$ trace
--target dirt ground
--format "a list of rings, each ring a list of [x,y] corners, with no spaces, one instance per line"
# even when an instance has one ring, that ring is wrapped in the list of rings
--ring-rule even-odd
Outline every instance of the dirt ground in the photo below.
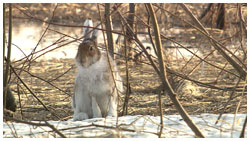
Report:
[[[17,111],[13,116],[17,118],[29,120],[65,120],[71,118],[73,114],[73,110],[71,106],[71,99],[73,92],[74,81],[77,70],[72,59],[54,59],[50,60],[44,60],[32,62],[29,73],[23,71],[20,76],[23,80],[36,95],[47,107],[51,111],[47,111],[30,93],[22,84],[16,84],[16,77],[12,72],[11,83],[11,89],[15,96],[18,107]],[[151,66],[146,64],[130,62],[128,66],[129,72],[129,79],[131,86],[131,92],[128,105],[128,115],[152,115],[157,116],[159,115],[158,94],[162,92],[158,89],[161,83],[160,79]],[[182,86],[178,89],[176,87],[182,79],[176,77],[169,74],[168,78],[172,80],[171,83],[174,88],[181,103],[189,114],[212,113],[217,114],[221,112],[230,97],[232,91],[224,91],[203,87],[189,81],[184,81]],[[189,76],[192,78],[207,83],[216,82],[212,85],[222,88],[232,89],[236,84],[238,79],[232,75],[224,72],[220,75],[220,71],[212,66],[205,63],[204,66],[198,65],[197,69]],[[247,83],[241,80],[240,85],[232,96],[232,99],[225,110],[225,113],[246,113],[247,109],[247,96],[246,91],[242,92]],[[189,66],[181,70],[188,60],[172,60],[171,57],[166,57],[166,61],[170,68],[180,73],[186,73],[192,70],[193,67],[199,63],[199,59],[192,59]],[[178,114],[173,103],[171,101],[167,95],[162,94],[163,113],[167,115],[174,114]],[[172,36],[177,40],[189,41],[191,37],[190,34],[195,37],[199,42],[192,41],[196,46],[204,42],[195,31],[189,30],[191,31]],[[225,60],[219,55],[215,53],[207,58],[209,62],[214,63],[221,67],[225,65]],[[126,84],[126,66],[123,59],[117,60],[119,69],[124,82]],[[27,11],[36,12],[40,15],[47,16],[42,12],[47,11],[39,9],[34,6],[30,7],[27,3]],[[217,29],[213,35],[224,39],[229,36],[228,31],[219,31],[217,35]],[[57,14],[56,19],[60,22],[69,19],[78,19],[80,18],[69,16],[66,11],[65,17],[61,18]],[[119,108],[119,114],[121,114],[124,101],[125,93],[120,95]],[[12,63],[18,72],[22,63]],[[234,72],[236,71],[229,65],[225,69]],[[82,9],[77,5],[71,5],[73,9]],[[212,49],[202,50],[209,53]],[[225,44],[230,44],[230,42],[225,42]],[[79,10],[75,10],[77,16],[77,11],[80,12]],[[123,87],[126,91],[126,85]],[[201,10],[203,5],[200,6]],[[53,10],[53,8],[48,9]]]

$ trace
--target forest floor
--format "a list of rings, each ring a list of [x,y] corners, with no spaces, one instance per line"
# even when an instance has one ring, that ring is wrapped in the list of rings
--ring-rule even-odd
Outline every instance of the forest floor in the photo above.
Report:
[[[75,67],[73,59],[64,59],[56,60],[52,60],[35,62],[31,64],[30,73],[40,78],[44,78],[47,82],[39,80],[38,78],[32,77],[28,73],[22,72],[22,78],[33,91],[36,95],[52,112],[48,111],[26,90],[20,90],[21,99],[20,99],[22,108],[20,108],[20,104],[18,104],[18,110],[15,114],[15,118],[21,118],[22,114],[24,119],[35,120],[59,120],[52,113],[56,114],[62,119],[68,119],[74,114],[71,105],[71,98],[73,94],[74,81],[77,69]],[[128,68],[129,68],[131,91],[130,98],[128,104],[128,115],[148,115],[159,116],[158,93],[162,93],[158,89],[160,82],[159,78],[151,66],[145,65],[137,65],[131,62]],[[194,115],[204,113],[210,113],[217,114],[221,112],[228,100],[232,91],[224,91],[201,87],[191,82],[185,81],[185,84],[178,90],[177,94],[181,103],[189,114]],[[235,113],[237,109],[239,113],[246,113],[247,109],[247,100],[246,91],[242,93],[242,88],[239,88],[236,93],[234,93],[233,98],[230,102],[225,111],[225,113]],[[166,115],[178,114],[173,103],[171,101],[167,95],[162,94],[163,112]],[[207,68],[203,75],[198,72],[192,74],[199,77],[200,80],[216,79],[216,73],[213,74],[214,68],[207,66]],[[125,65],[120,65],[119,69],[125,85],[126,81]],[[226,87],[230,88],[234,87],[235,83],[234,81],[230,82],[217,84],[218,87]],[[121,115],[125,94],[121,94],[119,104],[119,112]],[[19,103],[17,92],[15,86],[17,85],[13,85],[12,90],[14,91],[17,103]],[[239,109],[237,107],[240,100],[241,102]],[[54,85],[62,90],[55,89]],[[125,91],[127,87],[124,85]]]
[[[17,89],[16,78],[12,73],[11,83],[12,81],[11,88],[15,96],[18,107],[17,111],[14,115],[15,118],[30,120],[66,120],[72,118],[73,112],[71,105],[71,99],[73,92],[74,82],[77,70],[74,64],[74,59],[52,59],[48,60],[43,60],[31,62],[29,71],[32,75],[23,71],[20,76],[23,80],[36,95],[51,111],[47,111],[22,85],[20,85],[22,89]],[[224,113],[247,113],[247,98],[246,91],[242,92],[243,88],[246,86],[246,82],[241,82],[240,86],[233,95],[231,91],[225,91],[199,86],[192,82],[184,81],[183,85],[176,92],[180,102],[190,115],[195,115],[205,113],[219,114],[223,110],[224,106],[232,95],[232,97]],[[131,92],[128,104],[127,115],[148,115],[157,116],[159,115],[158,94],[162,92],[158,89],[161,83],[161,82],[158,76],[150,65],[131,62],[128,64],[129,72],[129,79],[131,88]],[[205,83],[210,83],[214,82],[213,85],[222,88],[232,89],[236,84],[238,79],[227,74],[218,76],[220,71],[212,66],[205,63],[202,67],[201,65],[189,76]],[[191,70],[194,66],[198,64],[199,60],[193,59],[190,63],[194,63],[183,70],[185,71],[180,71],[187,61],[186,59],[172,60],[169,58],[170,68],[177,71],[185,73]],[[178,114],[173,103],[167,95],[162,94],[163,111],[164,115],[173,115]],[[126,66],[123,59],[117,60],[119,69],[124,82],[124,87],[126,91]],[[226,61],[219,55],[216,54],[206,59],[210,62],[215,63],[219,66],[223,67]],[[185,41],[190,40],[190,34],[195,35],[194,31],[183,33],[181,33],[176,36],[176,40],[181,40]],[[125,94],[125,92],[120,95],[119,106],[119,116],[122,113]],[[172,78],[175,80],[171,83],[174,88],[181,79],[173,76],[173,78],[170,73],[168,78]],[[41,11],[41,6],[35,11],[36,5],[30,9],[28,6],[28,11],[32,11],[33,13]],[[83,17],[73,17],[66,13],[66,18],[61,18],[65,20],[73,18],[74,19],[85,18]],[[20,63],[13,63],[14,68],[19,68],[23,65]],[[236,71],[229,65],[225,68],[233,72]],[[205,42],[197,36],[199,43],[195,43],[196,45]],[[223,36],[226,31],[217,36]],[[46,16],[46,14],[37,14],[41,16]],[[76,14],[81,11],[75,10]],[[57,15],[58,19],[59,21],[61,17]],[[18,92],[21,95],[19,100]],[[45,81],[41,80],[40,78],[47,80]],[[75,9],[79,5],[75,5]],[[52,11],[48,11],[47,15]],[[216,81],[218,77],[220,79]]]

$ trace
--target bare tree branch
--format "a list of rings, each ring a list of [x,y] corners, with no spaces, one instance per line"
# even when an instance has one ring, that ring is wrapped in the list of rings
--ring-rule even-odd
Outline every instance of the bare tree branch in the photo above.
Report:
[[[160,78],[161,78],[164,90],[166,90],[167,93],[171,99],[178,111],[184,120],[196,135],[196,136],[200,137],[204,137],[204,136],[197,126],[193,122],[186,111],[185,110],[180,103],[175,93],[170,85],[166,76],[167,76],[165,68],[165,64],[163,58],[162,52],[161,41],[158,24],[157,25],[157,20],[153,9],[151,4],[147,4],[148,7],[150,12],[153,23],[155,34],[157,51],[158,55],[159,62],[160,68]]]
[[[218,45],[217,44],[214,40],[210,40],[210,41],[215,48],[216,50],[217,48],[218,52],[220,52],[223,57],[235,68],[242,77],[243,80],[245,80],[247,75],[247,73],[243,68],[242,66],[245,66],[245,69],[246,67],[239,58],[238,61],[243,65],[241,66],[232,59],[222,48]],[[209,33],[203,26],[199,21],[192,13],[188,7],[184,4],[180,4],[180,5],[189,15],[193,20],[198,27],[204,31],[207,35],[211,37],[211,35]],[[234,57],[237,59],[239,57],[237,57],[232,53],[230,52],[233,56]],[[228,49],[227,51],[229,51]]]

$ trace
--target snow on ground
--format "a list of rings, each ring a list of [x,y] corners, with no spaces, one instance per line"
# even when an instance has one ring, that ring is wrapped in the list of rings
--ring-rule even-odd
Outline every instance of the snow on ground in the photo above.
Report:
[[[74,121],[71,119],[67,121],[49,121],[49,123],[58,129],[62,133],[67,137],[73,138],[78,137],[97,137],[102,138],[107,137],[140,138],[155,138],[159,137],[156,135],[160,129],[159,127],[160,117],[148,116],[136,115],[138,116],[127,116],[119,117],[117,122],[115,117],[99,118],[89,119],[82,121]],[[237,114],[234,120],[234,114],[224,114],[216,126],[214,123],[219,115],[213,114],[202,114],[200,115],[192,115],[191,118],[195,122],[202,132],[207,138],[238,138],[241,132],[242,127],[246,116],[246,114]],[[54,132],[50,132],[53,130],[51,128],[43,126],[44,127],[38,127],[21,123],[5,122],[3,124],[3,138],[10,137],[33,138],[51,137],[49,138],[60,137],[60,136]],[[194,134],[191,130],[185,123],[179,115],[168,115],[164,117],[164,127],[162,137],[171,138],[195,138]],[[99,127],[103,125],[110,127],[118,127],[123,128],[119,130],[108,128]],[[247,137],[247,129],[246,127],[245,137]],[[33,121],[39,123],[45,123],[43,122]],[[92,125],[99,125],[97,127]],[[124,130],[129,129],[131,130]]]

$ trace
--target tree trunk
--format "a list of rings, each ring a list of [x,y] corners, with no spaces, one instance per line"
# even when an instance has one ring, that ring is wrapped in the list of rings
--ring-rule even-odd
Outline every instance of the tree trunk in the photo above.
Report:
[[[135,15],[134,17],[135,13],[135,5],[134,3],[130,3],[129,6],[129,11],[128,20],[127,20],[129,25],[133,31],[134,33],[135,27],[135,23],[134,25],[135,21],[135,17],[134,19]],[[128,51],[127,49],[128,57],[134,56],[133,55],[133,51],[132,49],[134,45],[132,41],[132,39],[126,37],[125,40],[126,40],[126,44],[128,47],[127,46]],[[126,35],[131,36],[128,29],[126,31]]]
[[[221,29],[225,29],[226,25],[225,16],[226,16],[225,11],[225,4],[221,3],[217,4],[210,3],[208,6],[201,15],[199,19],[205,23],[207,26],[210,22],[211,26],[211,27],[215,27]]]
[[[105,6],[105,22],[106,20],[105,24],[107,32],[106,32],[108,44],[108,50],[110,55],[114,60],[114,52],[115,46],[113,38],[113,35],[111,31],[113,30],[112,21],[110,13],[110,3],[106,3]]]
[[[216,27],[220,29],[224,29],[225,27],[225,4],[219,3],[218,6],[218,11],[217,15],[218,13],[216,23]]]

